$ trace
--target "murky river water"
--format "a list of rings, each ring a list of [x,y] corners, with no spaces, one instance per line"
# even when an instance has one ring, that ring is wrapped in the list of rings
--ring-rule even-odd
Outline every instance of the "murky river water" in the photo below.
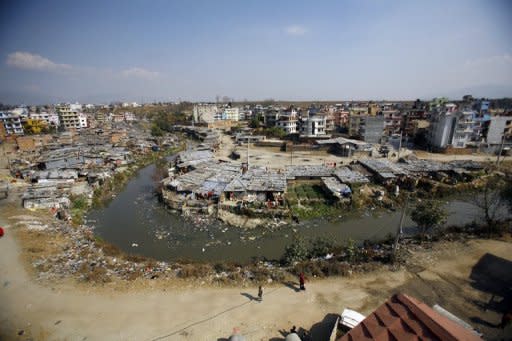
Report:
[[[400,218],[400,212],[372,211],[353,213],[340,213],[341,218],[335,220],[317,219],[282,227],[272,232],[263,228],[247,230],[227,226],[219,222],[199,223],[183,219],[179,214],[164,207],[153,194],[154,183],[151,177],[155,169],[154,164],[140,170],[137,176],[129,182],[125,188],[107,207],[91,211],[88,216],[89,222],[96,226],[96,234],[127,252],[140,254],[161,260],[188,259],[204,261],[230,260],[243,263],[255,256],[270,259],[280,259],[286,245],[292,242],[295,233],[307,239],[323,236],[341,241],[351,238],[355,240],[381,239],[392,233],[396,233]],[[475,206],[463,200],[451,200],[445,204],[450,214],[446,225],[462,225],[476,220],[480,212]],[[406,230],[414,228],[414,223],[407,216],[404,226]]]

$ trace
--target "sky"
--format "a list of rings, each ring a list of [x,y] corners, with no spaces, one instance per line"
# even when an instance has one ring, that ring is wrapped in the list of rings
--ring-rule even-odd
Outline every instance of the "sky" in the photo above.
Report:
[[[230,1],[112,0],[42,1],[2,0],[0,4],[0,102],[11,104],[39,104],[60,102],[103,103],[114,101],[215,101],[217,96],[227,96],[236,100],[390,100],[427,99],[444,96],[456,99],[468,94],[478,97],[512,97],[512,0],[468,0],[380,1],[376,0],[330,1],[296,1],[262,0]]]

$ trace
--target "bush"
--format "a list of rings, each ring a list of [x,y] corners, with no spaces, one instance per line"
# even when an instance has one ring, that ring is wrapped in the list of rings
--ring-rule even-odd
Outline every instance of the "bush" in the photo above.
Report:
[[[325,237],[319,237],[314,240],[311,243],[310,253],[312,257],[322,257],[329,253],[333,252],[332,251],[335,247],[335,242],[333,239],[329,239]]]
[[[293,242],[287,246],[286,245],[285,251],[283,257],[283,262],[286,264],[292,264],[295,262],[299,262],[307,259],[309,255],[309,251],[306,244],[302,238],[295,238]]]

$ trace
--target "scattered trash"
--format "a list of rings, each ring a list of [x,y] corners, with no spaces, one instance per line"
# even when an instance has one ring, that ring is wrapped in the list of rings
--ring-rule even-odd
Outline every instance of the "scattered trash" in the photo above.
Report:
[[[140,246],[136,243],[132,243],[131,246],[133,247],[137,247]]]

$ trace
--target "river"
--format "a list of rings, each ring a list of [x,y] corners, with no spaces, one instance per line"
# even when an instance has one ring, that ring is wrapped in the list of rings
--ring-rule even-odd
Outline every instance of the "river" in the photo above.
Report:
[[[299,235],[307,239],[323,236],[341,242],[350,238],[359,241],[367,239],[382,239],[391,234],[396,233],[401,213],[378,210],[369,210],[362,212],[343,212],[335,219],[316,219],[281,227],[272,231],[264,228],[248,230],[228,226],[218,221],[209,222],[185,220],[181,215],[166,208],[153,193],[154,183],[152,178],[155,168],[153,164],[142,169],[106,207],[91,210],[87,216],[87,221],[96,227],[95,233],[105,240],[119,247],[126,252],[138,254],[165,261],[181,259],[204,261],[230,261],[242,263],[248,262],[254,257],[264,257],[268,259],[280,259],[286,245],[292,242],[294,235]],[[446,207],[449,213],[446,225],[462,225],[478,219],[479,209],[472,204],[459,198],[446,201]],[[414,229],[414,224],[407,215],[404,225],[405,232]]]

